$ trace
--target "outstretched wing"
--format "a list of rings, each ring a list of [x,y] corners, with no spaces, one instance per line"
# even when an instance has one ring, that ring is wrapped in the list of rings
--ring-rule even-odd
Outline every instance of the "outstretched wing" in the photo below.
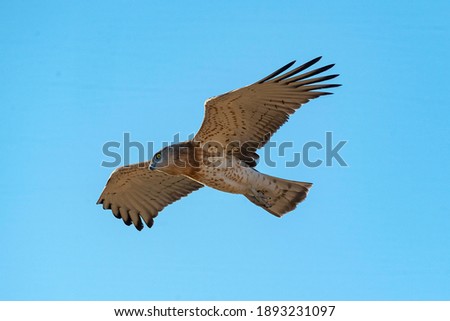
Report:
[[[143,228],[141,217],[149,228],[153,225],[153,220],[163,208],[181,198],[202,187],[203,185],[184,176],[174,175],[169,175],[163,172],[155,170],[149,170],[150,161],[140,163],[118,168],[113,172],[106,185],[97,203],[102,204],[104,209],[111,209],[116,218],[122,218],[126,225],[131,225],[132,222],[139,231]]]
[[[270,138],[288,119],[290,114],[292,114],[302,105],[313,99],[323,95],[332,94],[319,90],[340,86],[336,84],[325,84],[321,82],[337,77],[337,74],[317,77],[313,77],[331,68],[334,64],[329,65],[307,72],[299,74],[319,61],[322,57],[318,57],[292,70],[282,74],[293,65],[294,61],[279,69],[268,76],[253,84],[212,98],[205,102],[205,114],[203,122],[194,139],[200,143],[215,142],[225,146],[236,141],[254,150],[263,146]]]

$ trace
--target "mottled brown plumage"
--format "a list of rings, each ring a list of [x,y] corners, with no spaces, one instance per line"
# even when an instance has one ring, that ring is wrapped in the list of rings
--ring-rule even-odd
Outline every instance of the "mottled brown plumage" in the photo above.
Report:
[[[253,84],[207,100],[205,104],[205,116],[201,127],[192,140],[167,147],[155,154],[151,161],[120,168],[113,172],[98,201],[106,209],[111,209],[117,218],[122,218],[127,225],[133,223],[138,230],[142,229],[141,217],[148,227],[152,226],[154,217],[167,205],[205,185],[222,191],[244,195],[252,202],[270,213],[279,217],[292,210],[307,196],[311,183],[291,181],[259,173],[254,168],[259,157],[256,153],[289,118],[299,107],[310,100],[331,93],[320,90],[340,86],[336,84],[322,83],[339,75],[316,76],[334,66],[329,65],[307,72],[301,73],[321,59],[319,57],[285,73],[296,61],[290,63],[257,82]]]

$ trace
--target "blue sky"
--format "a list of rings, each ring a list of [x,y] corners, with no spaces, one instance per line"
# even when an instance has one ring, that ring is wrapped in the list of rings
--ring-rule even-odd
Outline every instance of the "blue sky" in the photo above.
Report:
[[[450,300],[450,288],[449,125],[449,1],[378,1],[373,3],[352,1],[229,1],[225,2],[163,1],[1,1],[0,6],[0,30],[1,178],[2,219],[0,223],[0,300]],[[94,204],[113,168],[102,167],[102,145],[109,141],[122,142],[124,133],[130,133],[131,139],[142,143],[171,141],[177,132],[183,140],[201,126],[204,99],[255,82],[293,59],[304,61],[322,55],[321,64],[334,63],[342,87],[334,89],[335,94],[307,103],[272,139],[277,142],[292,141],[294,146],[280,161],[288,159],[308,141],[325,142],[325,132],[332,132],[334,139],[348,141],[341,153],[349,166],[297,167],[293,168],[258,166],[259,170],[280,177],[315,183],[307,200],[285,217],[278,220],[238,195],[227,194],[205,188],[166,208],[158,217],[153,228],[137,232]]]

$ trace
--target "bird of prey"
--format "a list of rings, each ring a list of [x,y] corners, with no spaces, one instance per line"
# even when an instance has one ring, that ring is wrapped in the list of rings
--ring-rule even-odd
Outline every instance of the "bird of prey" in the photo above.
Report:
[[[291,70],[287,71],[296,61],[291,62],[255,83],[206,100],[204,121],[193,139],[166,147],[159,151],[148,161],[118,168],[111,175],[97,203],[102,204],[104,209],[111,209],[115,217],[123,220],[126,225],[133,225],[140,231],[143,227],[142,219],[149,228],[153,225],[153,219],[168,205],[204,186],[208,186],[229,193],[242,194],[249,200],[273,215],[280,217],[296,208],[297,204],[304,200],[312,184],[278,178],[258,172],[255,168],[258,158],[256,150],[264,146],[275,132],[287,121],[290,115],[310,100],[331,93],[321,90],[341,86],[337,84],[322,83],[338,76],[337,74],[316,76],[334,67],[334,63],[307,72],[307,69],[319,61],[321,56]]]

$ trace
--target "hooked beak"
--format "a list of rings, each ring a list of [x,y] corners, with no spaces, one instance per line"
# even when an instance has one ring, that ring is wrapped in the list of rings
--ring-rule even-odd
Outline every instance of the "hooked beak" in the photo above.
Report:
[[[154,170],[155,168],[155,164],[152,162],[149,167],[150,170]]]

